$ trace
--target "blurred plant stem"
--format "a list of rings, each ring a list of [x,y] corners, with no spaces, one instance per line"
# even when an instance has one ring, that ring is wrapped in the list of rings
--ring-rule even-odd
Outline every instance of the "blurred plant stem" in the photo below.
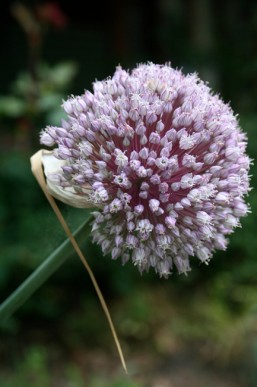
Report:
[[[67,239],[52,253],[48,257],[6,300],[0,305],[0,321],[5,319],[12,315],[19,307],[23,305],[36,290],[75,252],[69,240]],[[85,221],[73,234],[79,244],[85,242],[85,236],[88,235],[89,227],[89,223],[91,218],[89,214],[88,217]]]
[[[20,26],[26,37],[27,49],[27,69],[24,73],[26,87],[23,83],[22,91],[19,87],[22,82],[13,86],[13,92],[20,100],[14,99],[14,107],[20,108],[20,115],[22,119],[22,126],[21,130],[22,134],[23,142],[28,145],[28,149],[34,149],[38,142],[38,130],[42,124],[41,119],[41,113],[46,110],[51,111],[51,108],[45,109],[44,101],[45,93],[49,92],[49,85],[52,92],[52,97],[56,97],[58,93],[55,96],[53,92],[64,91],[61,87],[54,89],[56,85],[46,73],[42,60],[42,49],[45,35],[52,27],[59,28],[64,28],[67,21],[58,4],[47,2],[43,4],[26,5],[16,1],[11,7],[11,13]],[[61,103],[62,95],[58,95],[58,107]]]
[[[27,38],[28,52],[28,72],[31,80],[30,87],[27,93],[27,101],[30,108],[30,113],[27,117],[27,133],[29,137],[29,141],[33,147],[34,137],[37,133],[35,129],[35,121],[37,114],[38,107],[37,109],[39,94],[39,87],[38,83],[39,79],[38,74],[38,70],[41,56],[42,40],[42,29],[40,24],[31,10],[27,7],[21,3],[17,2],[12,7],[12,13],[26,34]]]
[[[28,50],[28,66],[31,77],[35,82],[35,88],[38,78],[37,69],[39,64],[41,51],[42,41],[41,34],[42,36],[42,29],[39,23],[31,11],[21,3],[15,3],[12,8],[13,15],[19,23],[25,32],[27,36]],[[36,88],[32,91],[35,95]],[[33,97],[33,95],[30,96]]]

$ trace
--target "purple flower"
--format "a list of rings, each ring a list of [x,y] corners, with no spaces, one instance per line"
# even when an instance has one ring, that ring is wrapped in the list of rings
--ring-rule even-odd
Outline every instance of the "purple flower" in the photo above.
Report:
[[[93,240],[102,246],[104,254],[110,253],[113,259],[121,257],[123,264],[131,259],[141,272],[153,267],[160,276],[168,277],[174,265],[181,274],[190,270],[189,256],[196,256],[201,262],[208,263],[215,249],[225,250],[227,243],[226,236],[240,225],[239,218],[250,212],[242,197],[249,192],[249,179],[248,174],[250,161],[246,153],[246,136],[241,132],[238,122],[231,109],[194,74],[185,75],[167,65],[150,64],[140,65],[130,73],[118,68],[112,78],[94,83],[92,93],[86,91],[84,95],[70,98],[62,104],[68,116],[61,128],[48,127],[41,133],[41,142],[47,146],[57,144],[54,156],[61,161],[60,172],[47,176],[52,185],[57,184],[64,196],[67,190],[78,198],[79,207],[98,207],[98,211],[93,212],[94,220],[92,230]]]

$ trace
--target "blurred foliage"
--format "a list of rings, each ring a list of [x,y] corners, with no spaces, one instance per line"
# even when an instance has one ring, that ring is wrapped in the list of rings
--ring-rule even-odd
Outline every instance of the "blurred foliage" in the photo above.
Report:
[[[49,354],[44,347],[34,346],[28,348],[24,357],[21,362],[18,362],[15,369],[15,373],[9,374],[8,372],[0,375],[0,385],[6,387],[17,387],[17,381],[19,381],[19,387],[26,387],[33,384],[34,387],[47,387],[51,386],[58,387],[85,387],[85,377],[79,367],[72,363],[65,364],[60,362],[60,359],[56,358],[56,354],[51,356]],[[135,383],[124,378],[118,377],[114,377],[107,381],[105,377],[98,376],[88,379],[86,385],[89,387],[141,387],[141,384]],[[52,362],[56,362],[55,366],[57,369],[53,370],[53,366]]]
[[[64,234],[30,171],[29,158],[39,146],[38,140],[39,130],[48,124],[58,125],[63,115],[60,105],[69,93],[82,93],[94,79],[108,76],[119,62],[124,67],[134,67],[137,62],[152,60],[159,63],[171,60],[173,65],[199,73],[240,114],[240,124],[249,137],[248,153],[252,159],[256,159],[257,139],[257,75],[257,4],[254,0],[233,2],[229,0],[218,2],[205,0],[189,1],[150,0],[146,8],[145,2],[125,1],[122,7],[119,2],[103,3],[101,14],[98,3],[91,3],[87,12],[67,1],[62,2],[63,10],[71,21],[55,32],[39,15],[34,1],[23,1],[31,11],[29,15],[37,25],[37,41],[23,29],[23,35],[5,3],[3,7],[1,28],[6,28],[7,32],[2,33],[3,49],[0,78],[2,87],[0,98],[0,185],[0,237],[1,253],[0,292],[2,300],[12,292],[49,253],[63,241]],[[193,271],[186,277],[175,274],[167,281],[158,279],[152,272],[141,276],[131,264],[122,267],[119,262],[102,256],[100,249],[87,239],[83,247],[109,304],[124,346],[130,356],[141,348],[162,362],[167,358],[169,363],[182,350],[193,350],[194,354],[219,368],[230,367],[231,373],[244,379],[247,387],[256,387],[257,371],[257,240],[256,235],[257,213],[257,164],[251,167],[253,189],[247,199],[253,212],[242,221],[242,228],[232,234],[227,252],[217,252],[208,267],[193,261]],[[1,384],[5,387],[24,386],[33,383],[35,387],[55,386],[82,386],[86,378],[88,387],[137,387],[141,385],[113,374],[108,380],[93,367],[85,377],[85,368],[91,364],[86,352],[101,348],[112,359],[110,333],[86,272],[75,254],[19,311],[0,327]],[[85,211],[66,207],[61,204],[61,209],[73,230],[83,221]],[[41,8],[41,16],[47,10],[53,18],[53,8]],[[139,372],[134,363],[130,366],[134,372]],[[146,365],[146,374],[152,375]]]
[[[36,80],[29,71],[23,71],[19,73],[17,79],[10,85],[10,95],[0,95],[0,129],[3,128],[5,132],[3,136],[3,143],[8,142],[8,138],[12,137],[15,147],[27,150],[32,148],[38,144],[38,130],[50,123],[53,125],[59,125],[61,121],[65,116],[61,104],[63,99],[67,97],[68,90],[77,72],[77,65],[74,62],[68,61],[51,66],[41,62],[36,68]],[[7,149],[2,145],[3,151]],[[5,128],[9,128],[8,132]]]
[[[76,64],[71,62],[63,62],[51,67],[46,64],[41,64],[38,68],[38,78],[36,84],[27,72],[21,72],[18,76],[17,80],[11,85],[11,94],[6,96],[0,96],[0,117],[7,118],[18,118],[22,116],[28,117],[32,114],[39,116],[42,114],[45,122],[51,122],[55,125],[59,124],[63,115],[60,106],[62,98],[66,97],[67,90],[73,79],[77,70]],[[36,105],[31,104],[30,96],[36,91]]]

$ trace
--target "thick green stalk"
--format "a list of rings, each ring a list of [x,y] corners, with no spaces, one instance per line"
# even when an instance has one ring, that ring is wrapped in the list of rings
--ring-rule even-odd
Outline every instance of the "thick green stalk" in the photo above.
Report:
[[[73,254],[74,254],[74,250],[68,238],[42,262],[43,263],[20,285],[0,306],[0,321],[4,320],[14,313],[17,309],[27,301],[30,297],[52,274]],[[91,218],[88,218],[73,234],[79,244],[85,240],[87,233],[88,224]]]

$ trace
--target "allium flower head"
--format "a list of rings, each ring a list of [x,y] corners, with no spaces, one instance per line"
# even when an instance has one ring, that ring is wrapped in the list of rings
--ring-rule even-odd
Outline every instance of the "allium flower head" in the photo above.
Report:
[[[185,273],[190,270],[189,256],[195,256],[202,262],[208,263],[215,249],[225,250],[227,243],[226,236],[240,225],[239,219],[247,214],[248,208],[242,197],[249,191],[249,179],[248,175],[250,160],[245,153],[246,137],[241,131],[232,110],[194,74],[185,75],[167,65],[141,64],[130,73],[118,66],[113,78],[93,83],[93,93],[86,91],[82,96],[72,97],[62,104],[68,117],[61,127],[48,127],[41,133],[41,143],[50,146],[57,145],[54,155],[63,162],[57,173],[48,176],[49,182],[65,192],[72,192],[78,199],[78,206],[98,207],[98,211],[93,212],[94,220],[92,231],[94,241],[101,245],[104,254],[111,253],[112,259],[121,258],[123,264],[130,260],[142,271],[153,267],[160,276],[168,277],[175,265],[179,273]]]

